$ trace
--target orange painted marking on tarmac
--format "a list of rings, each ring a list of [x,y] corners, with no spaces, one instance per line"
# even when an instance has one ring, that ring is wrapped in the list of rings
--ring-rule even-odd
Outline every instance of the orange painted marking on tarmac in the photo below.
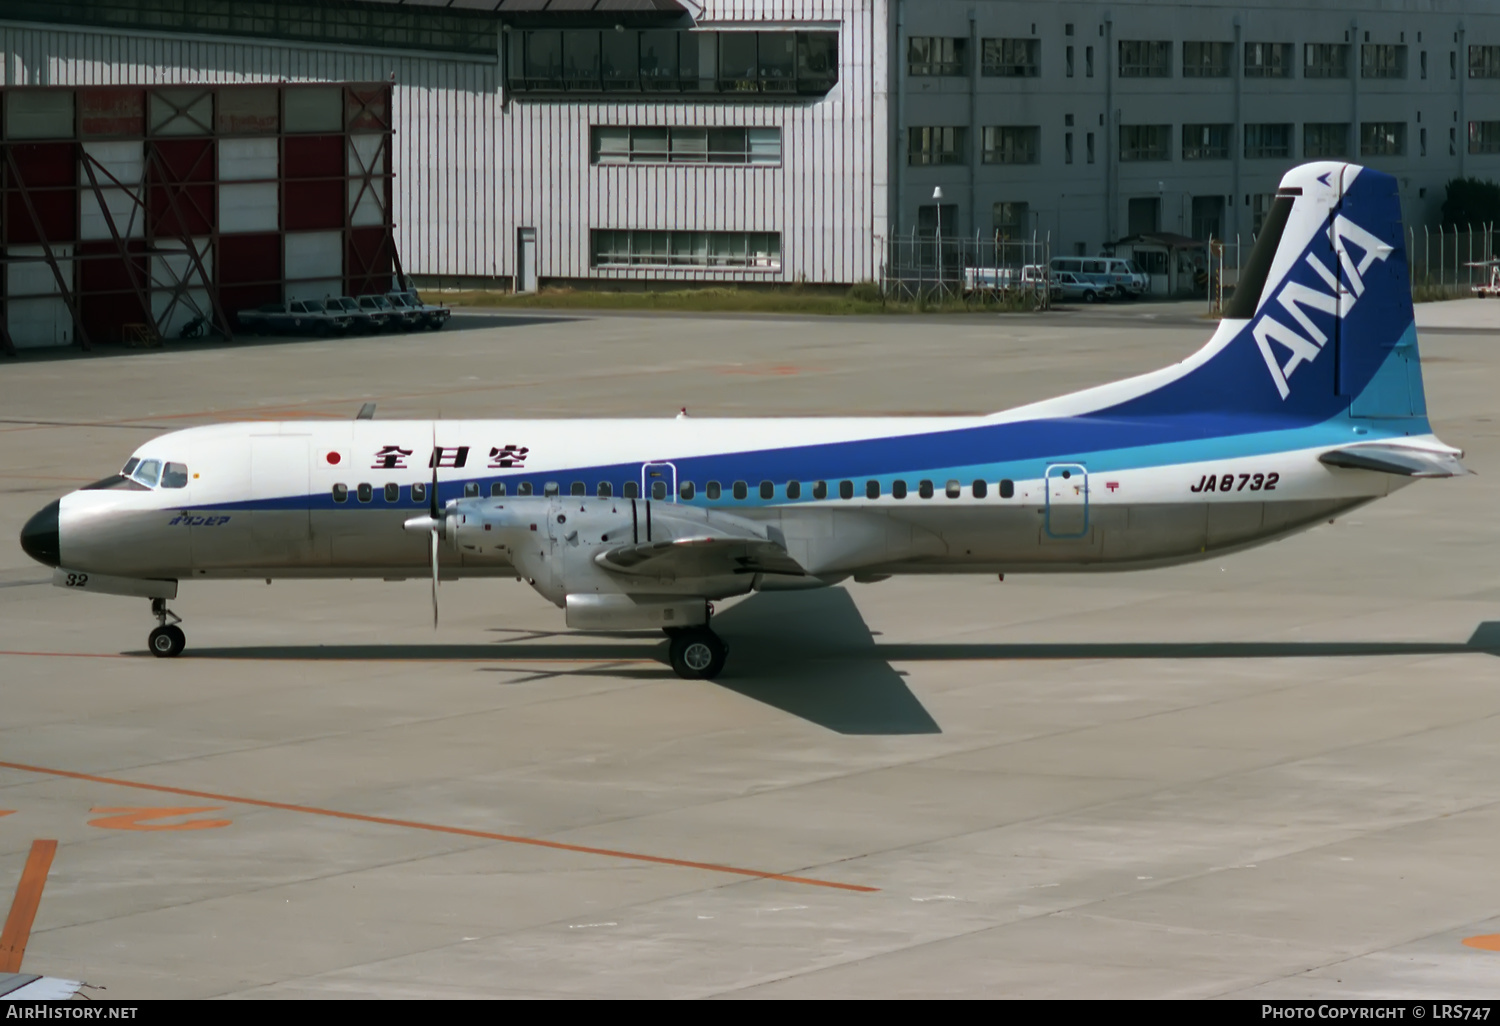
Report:
[[[380,816],[362,814],[260,799],[248,798],[17,763],[0,761],[0,768],[30,773],[158,792],[214,801],[380,825],[399,827],[449,835],[462,836],[654,864],[863,893],[878,892],[879,888],[759,870],[581,845]]]
[[[2,817],[14,814],[18,810],[0,810],[0,817]]]
[[[0,972],[15,973],[19,972],[26,947],[45,883],[57,846],[56,840],[34,840],[10,909],[0,936]]]
[[[87,825],[107,829],[142,831],[186,831],[219,828],[231,825],[232,819],[188,819],[177,822],[153,822],[159,820],[176,819],[220,810],[218,806],[203,807],[153,808],[134,808],[94,807],[90,812],[111,814],[89,821]]]
[[[1482,950],[1493,951],[1500,951],[1500,934],[1470,936],[1462,940],[1463,945]]]

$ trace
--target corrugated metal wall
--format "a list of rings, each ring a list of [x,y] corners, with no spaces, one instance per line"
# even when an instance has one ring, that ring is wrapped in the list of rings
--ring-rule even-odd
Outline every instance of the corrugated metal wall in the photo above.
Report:
[[[767,28],[840,28],[840,82],[825,98],[765,102],[703,101],[594,103],[506,98],[501,92],[499,60],[337,49],[303,44],[237,42],[0,23],[0,50],[5,56],[3,84],[50,85],[380,81],[394,79],[396,238],[409,274],[508,277],[513,271],[518,229],[535,228],[539,277],[848,282],[878,278],[887,207],[887,154],[885,72],[887,0],[708,0],[700,24],[706,28],[751,22]],[[781,126],[783,162],[777,167],[591,166],[589,130],[592,125],[693,126]],[[598,228],[776,231],[781,235],[782,267],[777,271],[630,268],[604,271],[591,268],[589,231]]]

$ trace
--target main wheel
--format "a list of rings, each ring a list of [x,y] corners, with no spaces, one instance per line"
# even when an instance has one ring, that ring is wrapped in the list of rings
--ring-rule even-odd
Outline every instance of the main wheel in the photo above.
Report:
[[[160,658],[171,658],[180,655],[185,647],[185,633],[175,625],[165,625],[152,630],[148,638],[148,645],[153,655]]]
[[[715,678],[722,670],[727,657],[727,646],[716,634],[705,628],[696,628],[682,631],[671,636],[670,657],[672,667],[679,677],[690,680]]]

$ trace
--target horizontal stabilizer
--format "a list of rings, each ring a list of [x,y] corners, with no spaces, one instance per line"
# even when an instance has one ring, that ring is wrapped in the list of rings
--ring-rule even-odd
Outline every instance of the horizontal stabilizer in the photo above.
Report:
[[[1418,478],[1443,478],[1467,475],[1471,472],[1461,464],[1455,453],[1406,446],[1373,444],[1332,450],[1319,455],[1319,460],[1325,465],[1347,469],[1367,470]]]

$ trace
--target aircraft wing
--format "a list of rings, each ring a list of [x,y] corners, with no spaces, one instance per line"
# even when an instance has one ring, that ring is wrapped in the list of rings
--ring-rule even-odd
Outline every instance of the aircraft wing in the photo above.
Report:
[[[74,998],[84,986],[82,982],[29,974],[0,972],[0,996],[7,1001],[60,1001]]]
[[[594,561],[604,569],[620,574],[677,578],[710,577],[732,574],[769,574],[801,576],[807,572],[777,542],[762,538],[699,534],[667,540],[619,546],[597,553]]]
[[[1383,443],[1347,447],[1328,451],[1319,455],[1319,461],[1328,466],[1350,469],[1368,470],[1418,478],[1442,478],[1462,476],[1472,473],[1459,460],[1460,452]]]

